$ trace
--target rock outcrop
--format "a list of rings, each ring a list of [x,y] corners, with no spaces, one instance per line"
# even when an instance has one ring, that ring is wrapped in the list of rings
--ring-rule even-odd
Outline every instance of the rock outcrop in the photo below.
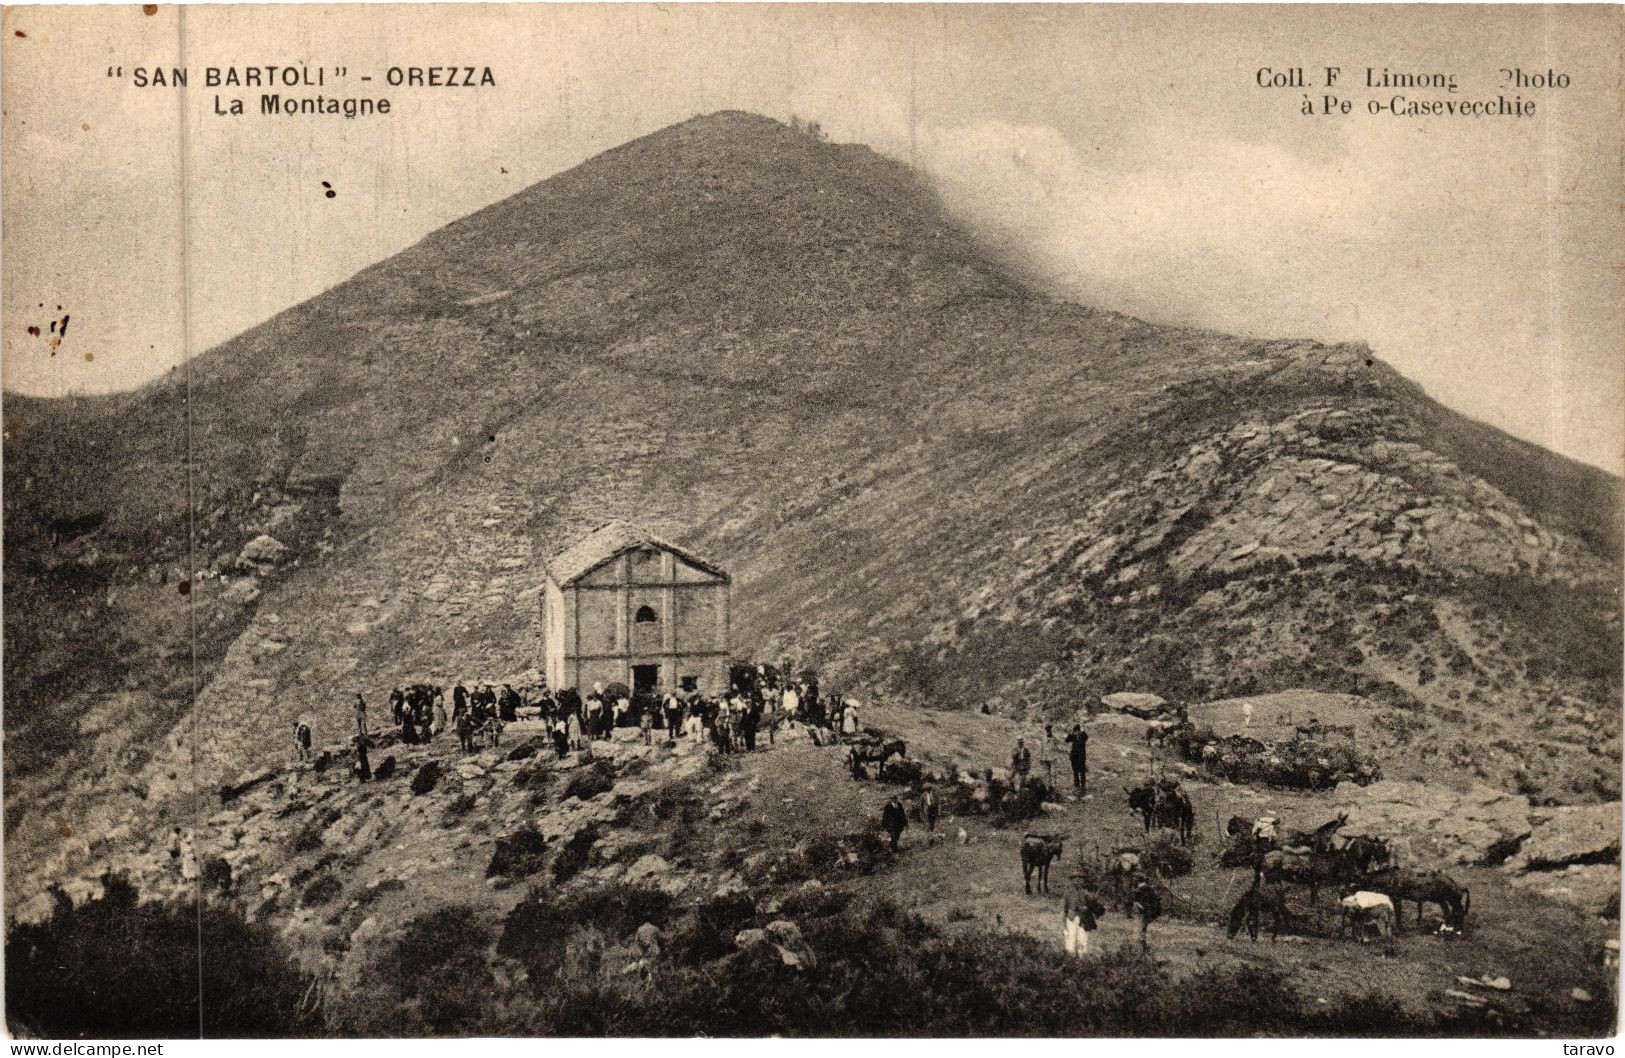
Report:
[[[1546,870],[1580,864],[1617,863],[1620,857],[1621,839],[1621,806],[1618,802],[1593,805],[1565,806],[1550,810],[1549,816],[1536,824],[1516,855],[1508,861],[1508,866],[1522,870]]]
[[[1386,780],[1363,788],[1344,783],[1334,792],[1338,806],[1349,817],[1340,832],[1347,836],[1364,835],[1388,840],[1402,866],[1445,867],[1455,864],[1499,864],[1516,886],[1599,913],[1617,912],[1621,878],[1620,861],[1621,804],[1612,803],[1551,808],[1532,806],[1526,797],[1481,787],[1458,792],[1438,784]]]
[[[1104,707],[1112,711],[1124,713],[1143,719],[1151,718],[1161,713],[1166,705],[1165,699],[1155,694],[1140,692],[1116,692],[1102,696],[1101,701]]]

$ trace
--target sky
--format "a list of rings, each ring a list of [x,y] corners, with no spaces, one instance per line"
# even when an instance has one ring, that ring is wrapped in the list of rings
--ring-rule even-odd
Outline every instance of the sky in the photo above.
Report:
[[[1562,453],[1617,472],[1625,468],[1625,317],[1622,312],[1621,10],[1611,7],[755,5],[208,7],[6,8],[4,15],[4,154],[3,371],[6,390],[49,395],[132,388],[475,210],[627,140],[701,113],[730,108],[820,121],[833,140],[861,142],[922,169],[960,221],[997,243],[1053,294],[1150,319],[1263,337],[1359,340],[1447,405]],[[215,94],[257,108],[259,92],[205,88],[203,66],[303,64],[352,70],[339,95],[388,96],[393,112],[366,119],[214,115]],[[1398,94],[1424,100],[1534,99],[1533,118],[1396,117],[1367,109]],[[381,82],[389,66],[490,66],[495,88],[391,88]],[[1366,70],[1455,74],[1458,91],[1365,88]],[[1260,88],[1257,71],[1300,68],[1317,83],[1329,64],[1342,70],[1337,88]],[[133,68],[186,64],[193,74],[187,90],[134,86]],[[1566,75],[1567,88],[1502,87],[1510,67]],[[1302,116],[1305,94],[1318,105],[1328,91],[1353,105],[1350,114]]]

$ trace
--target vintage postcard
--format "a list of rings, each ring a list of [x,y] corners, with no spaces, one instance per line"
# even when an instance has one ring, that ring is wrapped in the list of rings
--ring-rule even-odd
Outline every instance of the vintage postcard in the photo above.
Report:
[[[1621,877],[1621,472],[1625,469],[1621,7],[637,4],[6,7],[3,20],[4,724],[5,1025],[15,1039],[498,1037],[1491,1037],[1593,1040],[1616,1032]]]

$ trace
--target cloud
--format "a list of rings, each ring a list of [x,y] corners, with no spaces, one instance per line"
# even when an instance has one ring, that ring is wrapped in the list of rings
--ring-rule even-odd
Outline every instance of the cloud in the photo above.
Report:
[[[985,121],[917,133],[922,162],[959,218],[998,244],[1045,287],[1062,296],[1151,319],[1259,336],[1369,341],[1384,357],[1447,403],[1532,440],[1616,470],[1621,463],[1618,425],[1597,429],[1600,406],[1617,407],[1619,373],[1605,335],[1619,323],[1605,296],[1617,281],[1574,249],[1587,235],[1559,229],[1572,205],[1553,202],[1538,169],[1379,125],[1338,136],[1308,157],[1282,146],[1154,128],[1095,163],[1090,151],[1051,126]],[[1606,394],[1601,406],[1588,389]]]

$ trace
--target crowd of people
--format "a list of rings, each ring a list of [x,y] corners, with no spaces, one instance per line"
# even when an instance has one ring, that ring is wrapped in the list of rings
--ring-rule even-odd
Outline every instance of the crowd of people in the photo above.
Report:
[[[772,745],[780,729],[804,726],[820,731],[857,731],[857,704],[839,695],[821,695],[816,676],[808,672],[797,678],[768,666],[737,666],[732,670],[729,691],[713,696],[676,688],[658,688],[643,694],[630,693],[623,685],[595,683],[584,696],[572,688],[553,693],[544,689],[534,703],[537,718],[545,723],[560,757],[594,740],[610,739],[617,727],[637,727],[645,744],[653,744],[657,737],[666,742],[708,743],[724,754],[755,751],[763,740]]]
[[[731,669],[729,691],[720,695],[705,695],[693,690],[660,687],[639,694],[618,683],[594,683],[585,695],[573,688],[553,690],[544,683],[517,689],[508,683],[455,684],[448,713],[444,687],[420,683],[396,688],[389,693],[389,723],[403,745],[427,745],[447,730],[455,731],[462,753],[474,753],[481,743],[498,746],[504,727],[522,718],[541,721],[560,759],[594,741],[612,739],[615,728],[638,728],[646,745],[656,740],[712,745],[721,753],[752,752],[763,739],[771,745],[781,730],[805,725],[818,738],[859,733],[858,702],[843,696],[822,694],[815,673],[795,675],[768,665],[736,665]],[[351,739],[357,760],[356,770],[364,782],[371,777],[365,752],[373,731],[364,695],[355,694],[355,732]],[[303,717],[294,725],[296,760],[310,761],[311,724]]]

